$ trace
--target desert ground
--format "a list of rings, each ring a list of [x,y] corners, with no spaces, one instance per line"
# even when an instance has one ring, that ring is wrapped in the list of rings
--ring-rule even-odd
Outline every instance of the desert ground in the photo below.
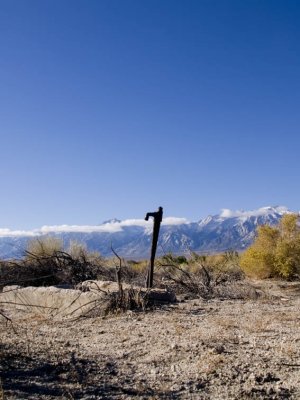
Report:
[[[7,399],[194,399],[300,399],[300,284],[269,280],[248,282],[258,295],[242,299],[192,299],[178,296],[178,302],[163,305],[147,311],[128,311],[124,313],[66,319],[57,319],[45,314],[34,311],[10,313],[11,323],[2,316],[0,331],[0,398]]]

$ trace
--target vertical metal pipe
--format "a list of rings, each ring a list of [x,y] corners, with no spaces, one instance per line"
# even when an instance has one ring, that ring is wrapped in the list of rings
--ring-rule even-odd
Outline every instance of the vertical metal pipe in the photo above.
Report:
[[[153,281],[154,265],[158,239],[159,235],[160,226],[162,221],[163,212],[163,208],[159,207],[157,212],[149,213],[146,214],[145,220],[149,220],[149,216],[154,218],[153,233],[152,244],[151,251],[150,264],[147,277],[147,288],[152,288],[153,286]]]

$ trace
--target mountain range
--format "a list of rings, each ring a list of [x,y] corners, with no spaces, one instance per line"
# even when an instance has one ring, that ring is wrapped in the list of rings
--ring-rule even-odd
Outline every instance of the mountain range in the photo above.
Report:
[[[175,254],[187,254],[191,251],[205,253],[222,252],[228,250],[243,251],[253,242],[257,226],[265,224],[276,225],[284,214],[292,212],[285,207],[279,206],[272,207],[264,207],[250,211],[232,211],[224,208],[220,214],[209,216],[196,222],[190,222],[184,218],[177,218],[169,217],[163,219],[160,232],[157,253],[162,254],[171,252]],[[151,247],[153,222],[140,219],[132,219],[121,221],[117,219],[113,219],[94,226],[63,225],[55,226],[47,226],[31,231],[13,231],[6,229],[0,229],[0,258],[4,259],[21,257],[29,240],[33,238],[48,235],[62,238],[66,249],[73,240],[85,244],[88,250],[97,251],[102,255],[108,257],[112,256],[111,244],[121,257],[136,259],[144,258],[149,256]]]

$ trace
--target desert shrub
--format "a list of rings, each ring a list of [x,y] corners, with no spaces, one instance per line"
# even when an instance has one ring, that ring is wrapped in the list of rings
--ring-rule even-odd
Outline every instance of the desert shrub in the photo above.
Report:
[[[7,261],[0,261],[0,289],[7,285],[36,286],[65,285],[65,284],[74,286],[83,281],[88,280],[99,280],[116,281],[116,259],[104,259],[98,252],[89,252],[85,246],[77,242],[72,242],[66,251],[62,250],[62,243],[48,237],[44,237],[29,243],[28,247],[22,259]],[[145,286],[145,279],[148,266],[148,261],[132,261],[126,262],[122,259],[122,266],[120,271],[122,282],[133,284],[137,286]]]
[[[146,283],[146,279],[149,266],[149,261],[145,260],[133,261],[135,260],[128,260],[124,265],[122,268],[122,273],[121,271],[123,282],[132,284],[136,286],[144,287]]]
[[[256,238],[253,244],[242,254],[240,262],[241,267],[246,274],[251,277],[258,278],[281,277],[290,279],[299,276],[300,270],[300,228],[298,225],[298,216],[295,214],[288,214],[283,216],[278,226],[274,227],[266,226],[262,226],[258,228]]]
[[[78,258],[74,258],[66,252],[58,251],[60,252],[54,252],[51,256],[37,257],[31,260],[30,264],[26,263],[24,267],[28,270],[28,275],[32,277],[32,279],[29,283],[35,286],[46,285],[58,285],[65,284],[74,285],[85,280],[90,280],[97,279],[97,274],[100,266],[91,263],[83,257]]]
[[[145,260],[138,260],[140,261],[132,260],[126,260],[119,256],[114,250],[115,257],[106,260],[106,264],[111,270],[113,275],[110,280],[115,281],[117,280],[117,276],[116,271],[119,271],[121,281],[136,286],[144,287],[146,283],[146,278],[148,270],[149,265],[149,261]]]
[[[109,293],[106,298],[104,304],[103,310],[105,314],[118,313],[128,311],[128,310],[143,311],[148,307],[148,297],[147,292],[143,292],[132,288],[125,290],[120,290],[117,292]]]
[[[244,279],[244,274],[239,265],[239,254],[235,251],[226,251],[228,252],[207,255],[192,253],[191,259],[188,262],[186,267],[190,272],[197,273],[198,270],[204,267],[212,271],[215,276],[222,276],[222,280],[239,280]]]
[[[89,253],[86,248],[78,243],[72,243],[68,251],[64,251],[61,239],[45,236],[45,237],[34,239],[28,243],[23,259],[6,262],[0,262],[0,287],[11,284],[16,284],[24,286],[44,286],[68,284],[69,285],[74,285],[85,280],[92,280],[99,279],[112,280],[115,276],[115,270],[105,267],[105,260],[97,253]]]
[[[36,280],[38,285],[69,284],[73,285],[85,280],[97,278],[97,269],[85,247],[76,242],[71,243],[69,250],[74,254],[63,250],[63,243],[60,238],[45,236],[45,237],[34,239],[28,243],[27,249],[25,252],[25,261],[31,274]]]
[[[147,271],[149,263],[149,261],[145,260],[141,260],[137,261],[133,260],[128,260],[127,263],[128,267],[132,269],[134,272],[138,273],[143,274]]]
[[[2,264],[1,270],[0,281],[0,289],[7,285],[34,286],[44,286],[55,285],[61,283],[57,275],[57,268],[52,264],[46,263],[44,257],[39,263],[31,257],[30,259],[24,258],[20,260],[8,261]]]
[[[66,251],[72,258],[77,259],[84,259],[89,262],[93,263],[97,263],[100,261],[98,260],[103,260],[99,252],[93,251],[94,252],[88,251],[86,244],[73,240],[74,241],[71,241],[67,250]]]
[[[185,256],[181,255],[177,256],[172,254],[173,253],[168,253],[161,257],[161,262],[175,263],[175,264],[179,265],[184,264],[188,264],[188,260]]]
[[[47,257],[51,256],[56,252],[63,251],[63,243],[62,239],[56,237],[50,236],[42,236],[44,237],[35,238],[29,241],[27,245],[27,248],[25,252],[25,257],[29,260],[34,260],[38,257]]]
[[[223,297],[222,293],[225,293],[221,288],[229,285],[244,278],[244,274],[239,267],[238,262],[238,254],[235,252],[226,252],[226,253],[213,256],[201,255],[193,253],[191,259],[186,259],[185,263],[181,264],[181,260],[171,255],[167,255],[162,258],[159,263],[160,271],[162,278],[162,283],[169,284],[176,293],[185,295],[192,298],[197,297],[206,298]],[[226,293],[230,293],[228,289]]]

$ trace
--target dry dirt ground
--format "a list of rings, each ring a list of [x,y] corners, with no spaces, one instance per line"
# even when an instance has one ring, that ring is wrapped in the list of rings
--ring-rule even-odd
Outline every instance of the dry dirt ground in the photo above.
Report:
[[[253,282],[263,295],[254,300],[188,300],[147,312],[128,312],[116,316],[85,318],[74,321],[56,321],[29,314],[13,321],[13,325],[1,321],[0,335],[0,398],[7,399],[231,399],[300,399],[300,284],[269,282]]]

